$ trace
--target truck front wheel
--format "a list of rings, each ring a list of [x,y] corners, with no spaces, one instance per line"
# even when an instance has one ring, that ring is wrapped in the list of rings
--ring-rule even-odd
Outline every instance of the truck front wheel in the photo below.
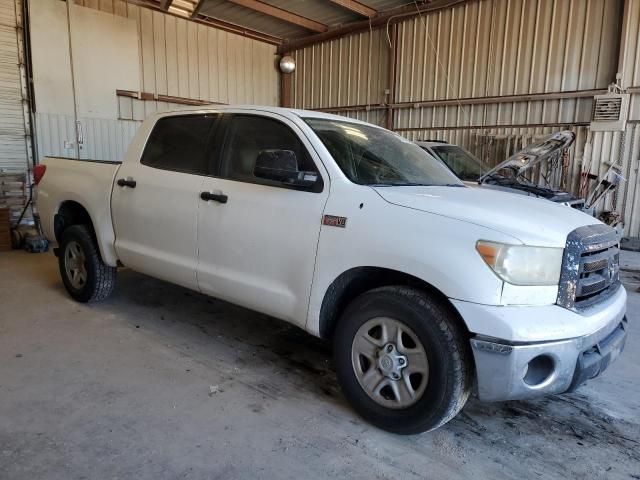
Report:
[[[87,225],[72,225],[62,233],[58,258],[60,272],[64,285],[71,296],[76,300],[83,303],[101,301],[110,295],[115,285],[116,273],[116,268],[107,265],[103,262],[93,236],[92,230]]]
[[[471,391],[472,367],[467,341],[453,319],[450,311],[439,302],[422,291],[408,287],[398,286],[374,289],[361,295],[350,303],[340,318],[334,337],[334,352],[338,379],[348,400],[361,416],[379,428],[399,434],[413,434],[435,429],[449,421],[462,409]]]

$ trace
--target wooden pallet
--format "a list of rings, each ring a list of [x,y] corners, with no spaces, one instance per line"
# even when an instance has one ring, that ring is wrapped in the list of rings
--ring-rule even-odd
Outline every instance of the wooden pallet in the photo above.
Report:
[[[28,182],[29,176],[28,172],[24,173],[18,173],[0,172],[0,208],[5,208],[9,209],[10,222],[14,224],[16,223],[28,199]],[[27,211],[24,216],[31,217],[31,212]]]
[[[0,251],[6,251],[11,250],[11,232],[10,209],[8,208],[0,208]]]

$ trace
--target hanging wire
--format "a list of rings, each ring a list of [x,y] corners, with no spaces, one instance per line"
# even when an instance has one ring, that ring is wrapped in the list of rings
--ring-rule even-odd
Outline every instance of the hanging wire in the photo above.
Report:
[[[440,58],[438,51],[427,27],[425,19],[419,7],[417,0],[412,0],[414,1],[409,3],[414,5],[420,22],[425,30],[425,34],[427,38],[432,51],[434,54],[438,64],[446,81],[447,93],[451,93],[453,98],[456,100],[458,107],[466,117],[469,125],[471,125],[471,117],[469,113],[462,103],[458,100],[458,95],[454,90],[451,83],[450,78],[446,69]],[[394,17],[390,17],[387,21],[386,30],[387,37],[390,47],[391,45],[391,41],[389,31],[389,24]]]

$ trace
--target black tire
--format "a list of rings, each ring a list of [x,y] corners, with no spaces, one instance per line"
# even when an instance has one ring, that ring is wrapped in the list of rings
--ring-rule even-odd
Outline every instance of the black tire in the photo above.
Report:
[[[415,434],[436,429],[455,417],[465,404],[471,391],[473,366],[468,341],[453,319],[453,314],[448,307],[420,290],[402,286],[376,288],[363,294],[351,302],[341,316],[334,335],[334,353],[338,380],[347,399],[358,413],[367,421],[384,430],[400,434]],[[359,328],[370,320],[379,317],[393,318],[413,330],[425,349],[428,361],[428,380],[422,396],[413,404],[405,408],[388,408],[374,401],[359,383],[352,361],[352,345]]]
[[[110,295],[115,286],[117,268],[106,265],[101,258],[94,236],[93,231],[88,225],[73,225],[63,231],[58,257],[60,273],[64,284],[70,295],[76,300],[83,303],[102,301]],[[67,273],[66,262],[68,261],[66,253],[67,247],[71,242],[75,242],[80,248],[84,256],[84,266],[86,270],[86,280],[81,286],[77,287],[72,284],[72,280]]]

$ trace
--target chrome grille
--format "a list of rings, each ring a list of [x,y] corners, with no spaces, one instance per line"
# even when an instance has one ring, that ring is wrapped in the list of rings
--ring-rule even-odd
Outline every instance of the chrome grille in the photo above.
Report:
[[[576,309],[585,308],[601,301],[613,294],[620,287],[619,272],[619,240],[616,231],[607,225],[600,224],[578,228],[569,234],[565,250],[557,303],[567,308]]]
[[[592,260],[593,259],[588,259],[583,262],[582,266],[581,273],[588,273],[598,271],[603,269],[608,266],[609,262],[609,256],[607,256]],[[609,252],[602,252],[606,254]]]
[[[600,275],[591,275],[591,276],[580,281],[578,286],[577,297],[582,298],[598,292],[602,290],[607,287],[607,282],[605,278]]]

